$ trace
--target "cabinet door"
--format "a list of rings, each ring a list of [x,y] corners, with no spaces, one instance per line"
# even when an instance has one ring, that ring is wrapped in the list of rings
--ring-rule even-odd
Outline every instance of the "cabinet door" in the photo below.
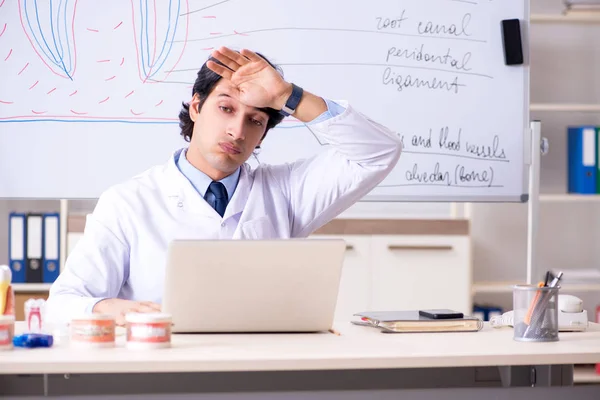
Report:
[[[310,238],[339,238],[345,240],[347,246],[342,271],[335,314],[335,321],[348,321],[356,318],[351,316],[356,313],[370,309],[371,293],[370,248],[371,242],[371,236],[351,235],[340,236],[328,235],[315,235]]]
[[[372,288],[373,286],[372,307],[378,310],[406,310],[446,308],[453,309],[468,314],[472,313],[470,286],[471,288],[471,259],[470,238],[465,236],[438,236],[430,235],[408,236],[391,236],[373,236],[372,246],[373,260]]]

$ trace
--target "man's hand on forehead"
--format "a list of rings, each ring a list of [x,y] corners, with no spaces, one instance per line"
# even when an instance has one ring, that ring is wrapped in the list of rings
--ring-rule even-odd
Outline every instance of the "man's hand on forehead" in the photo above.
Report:
[[[211,61],[207,61],[207,67],[221,76],[224,80],[221,84],[229,86],[223,88],[224,93],[236,98],[245,105],[260,108],[269,108],[280,110],[284,105],[291,92],[292,87],[266,60],[249,50],[242,50],[241,54],[222,46],[217,50],[213,51],[212,56],[222,64]]]

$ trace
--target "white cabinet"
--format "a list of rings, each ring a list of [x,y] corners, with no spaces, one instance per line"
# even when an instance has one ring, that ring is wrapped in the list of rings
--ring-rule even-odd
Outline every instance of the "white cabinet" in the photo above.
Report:
[[[390,236],[373,236],[371,245],[372,257],[372,309],[377,310],[397,310],[434,308],[448,308],[467,313],[472,313],[471,298],[471,259],[470,238],[466,236],[437,236],[433,235],[403,236],[388,235]]]
[[[372,294],[371,285],[370,256],[371,238],[367,236],[347,236],[343,238],[346,240],[347,246],[340,285],[335,317],[336,320],[351,320],[354,313],[367,310],[371,308],[371,300]]]
[[[336,306],[335,319],[341,321],[353,319],[353,314],[370,309],[372,293],[371,290],[371,268],[370,256],[371,236],[352,235],[344,236],[322,235],[315,235],[310,238],[340,238],[346,241],[346,249],[339,290],[338,298]]]
[[[472,313],[471,284],[472,280],[471,255],[471,243],[469,235],[315,235],[310,238],[340,238],[346,240],[347,248],[342,273],[335,318],[340,321],[353,319],[353,313],[369,310],[402,310],[432,308],[448,308],[467,313]]]

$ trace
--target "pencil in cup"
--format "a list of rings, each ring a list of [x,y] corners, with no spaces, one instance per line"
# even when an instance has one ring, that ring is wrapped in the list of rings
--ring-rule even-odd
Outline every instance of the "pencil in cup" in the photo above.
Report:
[[[536,294],[528,309],[527,313],[525,316],[524,320],[525,324],[530,325],[532,315],[535,308],[542,294],[542,292],[540,291],[536,291]],[[544,287],[544,282],[539,282],[537,286],[539,288]]]
[[[528,324],[528,328],[526,331],[525,335],[527,338],[529,332],[541,327],[549,305],[549,302],[553,295],[552,291],[548,291],[543,293],[537,292],[538,296],[540,294],[538,302],[534,306],[530,320],[527,324]]]

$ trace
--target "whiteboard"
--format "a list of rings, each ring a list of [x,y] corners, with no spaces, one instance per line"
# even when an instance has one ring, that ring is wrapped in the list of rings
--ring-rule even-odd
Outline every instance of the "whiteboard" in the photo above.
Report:
[[[67,0],[43,1],[23,0],[0,2],[0,198],[97,198],[104,190],[157,164],[165,163],[175,149],[186,146],[179,133],[177,116],[183,101],[189,101],[197,71],[213,49],[223,45],[238,49],[247,48],[260,52],[282,67],[286,78],[316,94],[332,100],[346,100],[362,113],[394,130],[402,140],[405,148],[396,169],[363,200],[416,201],[522,201],[527,191],[526,133],[529,127],[529,66],[505,66],[500,20],[516,18],[522,20],[523,48],[527,56],[528,0],[306,0],[298,1],[268,0],[103,0]],[[289,162],[316,154],[327,146],[307,126],[290,117],[269,133],[259,154],[249,160],[249,164]]]

